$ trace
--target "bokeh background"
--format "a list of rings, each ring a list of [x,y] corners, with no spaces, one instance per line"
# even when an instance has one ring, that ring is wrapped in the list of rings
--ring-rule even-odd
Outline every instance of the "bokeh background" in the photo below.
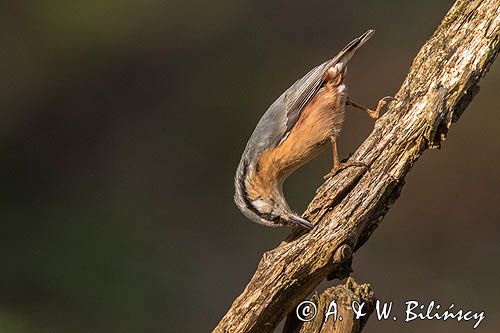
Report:
[[[421,0],[361,1],[210,1],[108,0],[94,1],[3,1],[0,5],[0,177],[1,181],[0,220],[0,333],[69,332],[208,332],[214,327],[249,280],[262,253],[278,244],[289,232],[285,229],[273,229],[247,222],[233,204],[233,174],[245,144],[260,116],[271,102],[297,78],[341,49],[347,42],[371,27],[378,32],[355,56],[349,70],[350,93],[358,102],[372,107],[380,97],[396,93],[416,52],[436,27],[454,1]],[[498,226],[500,214],[500,114],[499,110],[500,68],[496,63],[481,84],[482,90],[452,130],[441,151],[427,151],[409,175],[401,196],[374,235],[355,257],[354,276],[358,282],[370,282],[379,299],[395,302],[395,307],[402,316],[404,301],[413,299],[487,312],[477,332],[498,332],[500,307],[500,247]],[[291,204],[298,212],[304,209],[332,163],[327,152],[289,178],[285,190]],[[473,322],[380,322],[371,317],[366,332],[471,332]],[[358,146],[370,132],[373,123],[364,113],[350,108],[339,150],[344,157]]]

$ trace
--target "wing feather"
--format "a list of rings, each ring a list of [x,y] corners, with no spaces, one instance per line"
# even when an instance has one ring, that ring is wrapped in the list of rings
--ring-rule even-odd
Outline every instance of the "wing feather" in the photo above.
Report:
[[[305,107],[322,86],[324,84],[326,70],[340,62],[344,67],[357,49],[372,36],[374,32],[373,30],[369,30],[359,37],[355,39],[345,46],[341,52],[333,58],[316,67],[311,70],[303,77],[295,82],[284,94],[284,99],[286,111],[286,129],[281,139],[285,138],[298,120]]]
[[[295,82],[287,91],[284,99],[286,110],[287,121],[286,126],[286,133],[288,133],[295,124],[308,103],[321,87],[324,82],[324,75],[329,66],[331,60],[329,60],[324,63],[314,68],[303,77]]]

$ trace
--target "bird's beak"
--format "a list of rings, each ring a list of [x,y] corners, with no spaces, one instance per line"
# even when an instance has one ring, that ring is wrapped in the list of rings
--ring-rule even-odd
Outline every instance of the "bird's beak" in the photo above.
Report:
[[[314,227],[315,226],[306,220],[297,216],[291,216],[290,219],[293,223],[309,230],[312,230]]]

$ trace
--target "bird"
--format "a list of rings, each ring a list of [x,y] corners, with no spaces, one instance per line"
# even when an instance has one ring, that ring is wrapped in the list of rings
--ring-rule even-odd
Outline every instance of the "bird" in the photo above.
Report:
[[[347,64],[357,50],[374,35],[374,30],[369,30],[349,43],[334,57],[314,68],[294,83],[274,101],[261,118],[247,143],[237,168],[234,180],[235,186],[234,201],[241,212],[251,221],[271,227],[300,227],[308,230],[313,229],[314,225],[291,210],[284,196],[282,186],[286,178],[300,167],[314,158],[331,143],[333,153],[333,169],[324,177],[329,177],[348,165],[339,161],[336,143],[344,121],[345,106],[349,105],[366,111],[371,118],[378,119],[381,109],[394,98],[389,96],[382,98],[374,110],[368,109],[350,99],[345,81]]]

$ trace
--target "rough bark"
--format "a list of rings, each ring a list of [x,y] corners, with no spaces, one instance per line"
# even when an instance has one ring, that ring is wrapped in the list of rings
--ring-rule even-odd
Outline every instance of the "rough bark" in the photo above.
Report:
[[[299,315],[304,318],[302,322],[297,317],[296,311],[292,311],[288,316],[283,329],[283,333],[314,333],[318,332],[339,333],[359,333],[365,325],[375,306],[375,295],[368,284],[359,285],[350,276],[345,284],[329,288],[320,294],[312,297],[311,301],[315,304],[315,308],[309,304],[304,304],[304,306],[298,307]],[[356,313],[353,309],[353,305],[360,312],[366,314],[356,319]],[[306,305],[308,311],[304,312]],[[304,316],[305,312],[309,316]],[[363,304],[362,308],[359,307]]]
[[[364,163],[367,167],[352,166],[341,171],[322,185],[303,216],[317,225],[310,233],[295,232],[276,248],[264,254],[252,279],[213,332],[269,332],[327,276],[340,278],[348,274],[350,255],[368,239],[399,195],[406,174],[426,149],[439,147],[452,123],[457,121],[479,89],[478,83],[493,62],[499,50],[500,0],[457,0],[433,35],[423,46],[415,58],[406,78],[385,115],[376,122],[374,130],[349,160]]]

